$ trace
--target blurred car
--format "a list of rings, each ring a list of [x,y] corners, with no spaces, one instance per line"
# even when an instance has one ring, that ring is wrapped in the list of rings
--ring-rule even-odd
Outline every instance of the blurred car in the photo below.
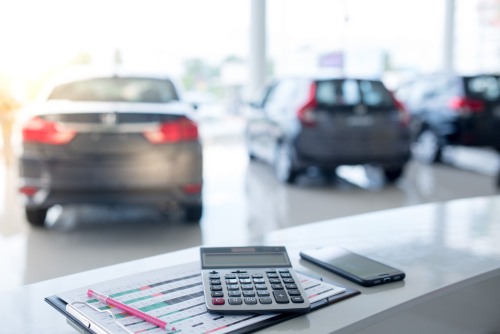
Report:
[[[227,114],[224,105],[219,101],[217,99],[215,95],[209,92],[195,91],[189,91],[184,94],[185,99],[187,102],[192,103],[196,110],[194,113],[194,117],[198,120],[210,120],[219,119],[223,117]]]
[[[181,101],[178,88],[167,75],[146,73],[119,68],[107,70],[84,67],[69,71],[55,78],[43,88],[34,105],[33,113],[22,129],[23,151],[20,161],[21,192],[24,196],[27,219],[32,225],[43,226],[48,208],[54,205],[71,203],[138,204],[156,205],[164,209],[184,207],[187,221],[199,221],[202,215],[202,153],[197,126],[188,116],[191,106]]]
[[[410,157],[410,144],[409,115],[394,99],[391,94],[380,81],[314,77],[312,78],[290,78],[279,80],[263,91],[257,101],[251,104],[251,109],[246,112],[249,117],[246,134],[248,151],[251,158],[260,158],[273,164],[277,178],[282,181],[290,183],[303,171],[313,166],[322,168],[326,172],[334,171],[339,165],[381,164],[388,180],[393,181],[401,176],[405,165]]]
[[[416,133],[416,143],[414,151],[416,158],[423,162],[428,163],[440,160],[442,148],[446,145],[482,146],[491,146],[500,151],[500,76],[496,75],[462,76],[454,75],[438,74],[421,77],[400,87],[396,93],[396,97],[403,102],[412,115],[413,123]]]

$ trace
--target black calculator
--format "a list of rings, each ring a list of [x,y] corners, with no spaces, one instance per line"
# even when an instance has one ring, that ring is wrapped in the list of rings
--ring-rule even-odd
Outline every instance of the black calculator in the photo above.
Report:
[[[259,314],[292,312],[293,313],[306,312],[310,310],[310,303],[304,290],[295,272],[292,267],[285,247],[202,247],[200,250],[202,270],[202,277],[206,306],[209,313],[240,314],[246,314],[250,313]]]

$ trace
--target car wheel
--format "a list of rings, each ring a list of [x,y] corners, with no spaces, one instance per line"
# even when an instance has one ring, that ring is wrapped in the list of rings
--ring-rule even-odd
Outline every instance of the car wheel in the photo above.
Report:
[[[422,132],[418,137],[416,142],[416,146],[413,153],[416,159],[424,163],[429,164],[435,162],[440,161],[441,155],[441,147],[439,143],[439,139],[437,135],[434,131],[427,129]]]
[[[46,217],[48,209],[47,208],[41,209],[30,209],[26,208],[25,211],[27,220],[32,226],[43,227]]]
[[[289,183],[293,183],[298,173],[294,169],[290,150],[288,145],[282,143],[277,146],[275,153],[274,168],[276,177],[279,181]]]
[[[389,182],[393,182],[402,176],[402,175],[404,171],[404,167],[402,165],[401,167],[393,168],[384,168],[384,173],[386,177]]]
[[[203,209],[202,205],[193,205],[191,206],[186,206],[185,209],[185,221],[191,223],[199,223],[202,217]]]

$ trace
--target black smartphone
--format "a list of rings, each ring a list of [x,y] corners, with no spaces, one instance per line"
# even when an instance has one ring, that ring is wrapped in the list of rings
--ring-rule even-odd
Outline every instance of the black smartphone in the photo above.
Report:
[[[369,287],[403,280],[406,274],[402,271],[383,264],[339,247],[324,247],[300,252],[300,256],[304,259],[314,263],[345,278],[363,286]]]

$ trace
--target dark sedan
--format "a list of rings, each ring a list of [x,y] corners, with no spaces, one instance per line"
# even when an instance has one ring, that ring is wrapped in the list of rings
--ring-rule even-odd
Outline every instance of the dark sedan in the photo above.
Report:
[[[140,204],[153,205],[165,209],[184,208],[187,221],[199,221],[202,214],[202,153],[197,126],[188,116],[191,107],[180,100],[179,92],[172,80],[164,75],[140,73],[117,68],[109,71],[97,71],[90,69],[76,70],[53,80],[39,95],[33,114],[23,127],[23,150],[20,166],[21,185],[20,192],[24,194],[27,219],[33,225],[43,226],[48,208],[56,204],[82,203],[117,204]]]
[[[289,78],[278,81],[269,87],[258,101],[252,104],[247,130],[247,144],[250,157],[263,159],[273,164],[277,178],[284,182],[293,182],[298,174],[313,166],[321,168],[326,172],[333,171],[340,165],[377,164],[382,166],[387,177],[391,181],[400,177],[410,156],[410,144],[409,115],[393,97],[380,81],[337,78]]]

